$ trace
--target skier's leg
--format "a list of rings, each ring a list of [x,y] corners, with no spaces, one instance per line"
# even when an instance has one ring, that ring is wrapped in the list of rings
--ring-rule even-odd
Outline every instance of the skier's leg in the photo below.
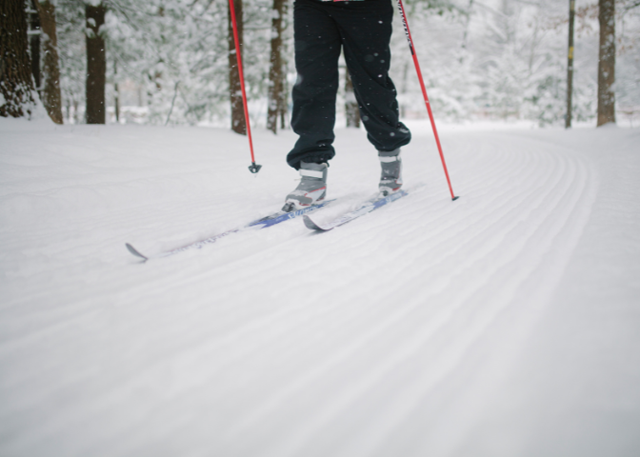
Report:
[[[368,0],[364,2],[352,2],[340,8],[340,4],[335,4],[341,12],[334,15],[340,27],[347,65],[351,76],[363,123],[368,133],[368,138],[378,151],[394,151],[410,142],[411,134],[407,127],[399,121],[399,114],[396,89],[389,75],[391,55],[389,46],[392,30],[393,7],[389,0]]]
[[[298,74],[297,80],[292,92],[293,106],[291,123],[293,131],[300,136],[293,149],[287,156],[287,163],[298,170],[301,162],[316,163],[329,161],[336,154],[332,145],[335,137],[334,133],[336,97],[339,82],[338,61],[341,50],[341,38],[336,24],[331,15],[331,4],[307,0],[296,0],[294,4],[294,40],[296,69]]]

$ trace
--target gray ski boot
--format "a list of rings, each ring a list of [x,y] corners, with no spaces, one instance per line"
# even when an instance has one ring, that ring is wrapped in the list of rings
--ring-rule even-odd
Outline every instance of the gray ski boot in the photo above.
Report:
[[[402,163],[400,155],[400,150],[399,148],[393,151],[378,151],[382,170],[379,186],[380,192],[385,196],[397,192],[401,187],[403,183],[402,178]]]
[[[309,163],[301,162],[301,166],[299,170],[301,181],[294,191],[287,195],[285,203],[282,210],[288,212],[313,205],[315,203],[324,200],[326,193],[327,170],[328,166],[326,163]]]

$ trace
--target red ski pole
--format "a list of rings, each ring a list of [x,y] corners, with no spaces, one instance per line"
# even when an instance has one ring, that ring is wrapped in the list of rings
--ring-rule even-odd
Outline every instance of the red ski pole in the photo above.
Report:
[[[234,40],[241,88],[244,112],[251,155],[251,164],[248,168],[253,173],[258,173],[262,166],[255,163],[254,151],[250,125],[250,123],[244,79],[240,46],[235,10],[233,0],[229,0],[230,13],[233,29]]]
[[[430,104],[417,57],[414,47],[405,11],[402,0],[398,0],[398,6],[401,14],[404,27],[408,42],[418,77],[426,106],[430,119],[436,142],[442,163],[444,171],[450,192],[453,201],[460,197],[454,195],[444,156],[439,138]]]

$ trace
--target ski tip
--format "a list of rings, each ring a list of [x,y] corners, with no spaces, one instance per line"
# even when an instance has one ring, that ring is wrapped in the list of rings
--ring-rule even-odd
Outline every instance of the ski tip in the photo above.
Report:
[[[332,229],[329,229],[323,228],[316,224],[308,215],[304,215],[303,218],[304,223],[307,228],[320,232],[325,232],[330,230]]]
[[[148,257],[147,257],[142,254],[130,244],[129,243],[125,243],[125,245],[128,251],[132,254],[140,258],[144,259],[144,261],[148,260]]]
[[[460,198],[458,197],[460,196],[456,196],[452,198],[452,201],[454,201]]]

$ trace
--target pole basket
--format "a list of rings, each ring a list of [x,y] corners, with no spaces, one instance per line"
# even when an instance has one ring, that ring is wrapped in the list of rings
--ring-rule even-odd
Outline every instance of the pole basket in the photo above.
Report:
[[[236,54],[242,96],[244,113],[247,129],[247,134],[249,142],[251,158],[251,165],[248,167],[251,173],[258,173],[262,166],[255,163],[255,158],[250,123],[245,86],[243,71],[240,44],[235,9],[234,4],[234,0],[229,0],[230,15],[231,17]]]

